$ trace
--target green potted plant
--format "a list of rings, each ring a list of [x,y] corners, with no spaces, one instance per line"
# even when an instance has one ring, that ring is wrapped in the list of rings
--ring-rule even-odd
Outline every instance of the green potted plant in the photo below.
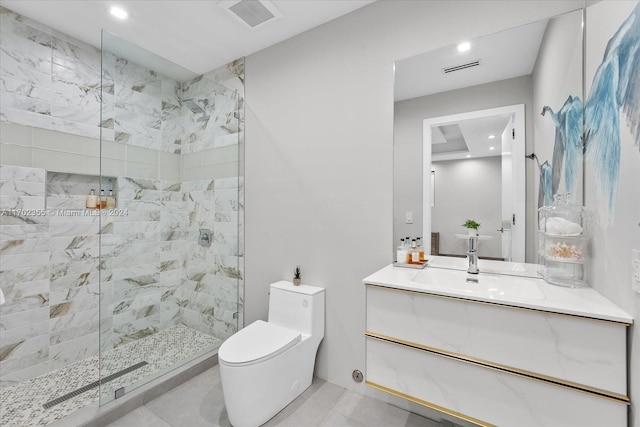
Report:
[[[474,237],[478,236],[478,230],[480,227],[480,223],[476,222],[475,220],[469,219],[465,221],[465,222],[462,226],[468,229],[468,232],[470,237]]]
[[[296,267],[294,270],[293,284],[296,286],[300,285],[301,283],[301,271],[300,266],[296,266]]]

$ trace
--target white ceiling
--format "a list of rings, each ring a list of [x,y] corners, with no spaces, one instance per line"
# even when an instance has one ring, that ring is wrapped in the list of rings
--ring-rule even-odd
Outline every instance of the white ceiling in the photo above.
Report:
[[[497,115],[480,118],[469,119],[453,123],[448,123],[444,126],[453,126],[459,134],[444,135],[440,126],[432,127],[432,161],[454,160],[465,159],[468,154],[473,158],[499,156],[503,154],[501,137],[504,130],[511,122],[511,115]],[[492,134],[494,138],[488,138]],[[460,146],[465,147],[460,150]]]
[[[455,45],[446,47],[395,62],[395,101],[399,101],[432,94],[532,74],[547,23],[545,20],[485,36],[471,41],[471,49],[462,53],[458,52]],[[480,65],[447,74],[443,73],[442,68],[464,64],[476,60],[480,60]]]
[[[396,102],[429,95],[532,74],[548,21],[544,20],[489,35],[470,41],[471,49],[465,52],[458,52],[455,44],[395,62],[394,98]],[[498,156],[502,154],[500,137],[510,120],[510,116],[494,116],[444,124],[440,126],[432,127],[432,161],[454,160],[483,157]],[[481,62],[479,66],[467,68],[450,73],[444,73],[442,69],[477,61]],[[490,140],[487,136],[494,134],[496,139]]]
[[[95,46],[100,47],[101,29],[105,29],[122,39],[152,52],[198,74],[203,74],[243,56],[251,54],[365,6],[376,0],[271,0],[282,16],[251,29],[220,5],[221,1],[215,0],[154,1],[150,0],[0,0],[0,4],[6,8]],[[119,5],[128,12],[129,16],[125,21],[120,21],[109,14],[109,7]]]

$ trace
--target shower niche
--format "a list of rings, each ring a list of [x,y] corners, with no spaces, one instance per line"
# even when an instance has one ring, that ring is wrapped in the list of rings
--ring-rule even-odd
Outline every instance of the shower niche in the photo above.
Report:
[[[118,194],[117,179],[116,177],[58,172],[46,171],[46,209],[57,209],[63,215],[65,210],[69,210],[68,214],[72,214],[71,210],[83,210],[87,208],[87,197],[93,189],[98,199],[102,196],[101,192],[105,198],[111,193],[116,202],[114,208],[117,207]]]

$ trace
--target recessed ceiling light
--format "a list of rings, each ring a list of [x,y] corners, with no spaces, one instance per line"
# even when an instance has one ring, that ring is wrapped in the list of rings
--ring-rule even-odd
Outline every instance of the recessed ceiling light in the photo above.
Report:
[[[493,139],[496,137],[494,136],[496,135],[492,134],[488,136],[488,139]]]
[[[471,47],[471,46],[470,42],[462,42],[457,45],[457,48],[458,52],[463,52],[468,51]]]
[[[126,19],[128,17],[128,13],[123,9],[117,6],[114,6],[110,8],[110,14],[122,20]]]
[[[471,156],[472,155],[468,154],[467,153],[466,158],[470,158]]]
[[[494,150],[495,148],[496,147],[493,146],[489,147],[489,150]]]

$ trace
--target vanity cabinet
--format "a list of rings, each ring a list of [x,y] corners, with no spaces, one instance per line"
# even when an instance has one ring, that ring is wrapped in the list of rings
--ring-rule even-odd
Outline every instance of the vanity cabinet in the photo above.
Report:
[[[629,401],[627,394],[627,327],[632,320],[612,320],[524,307],[512,301],[508,304],[476,300],[459,296],[444,295],[425,290],[412,290],[365,279],[366,291],[366,381],[370,386],[480,425],[519,426],[581,426],[626,426]],[[580,290],[576,290],[576,298],[581,298]]]

